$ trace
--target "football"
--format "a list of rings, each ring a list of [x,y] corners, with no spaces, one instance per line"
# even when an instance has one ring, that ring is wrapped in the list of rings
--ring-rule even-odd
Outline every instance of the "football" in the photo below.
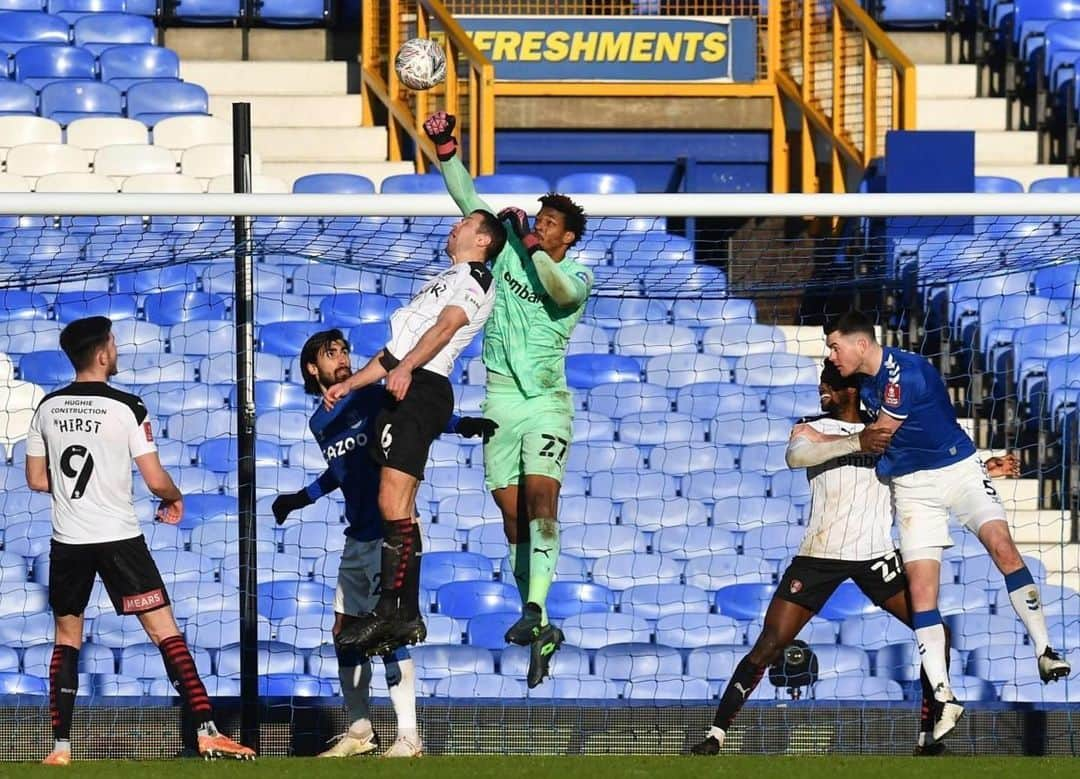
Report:
[[[420,91],[429,89],[443,82],[446,76],[446,59],[443,49],[433,40],[422,38],[413,38],[405,42],[398,51],[395,60],[395,69],[401,82],[410,89]]]

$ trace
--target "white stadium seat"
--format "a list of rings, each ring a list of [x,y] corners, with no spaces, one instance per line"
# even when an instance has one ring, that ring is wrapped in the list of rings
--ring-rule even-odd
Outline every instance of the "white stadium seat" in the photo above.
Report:
[[[192,147],[185,150],[181,156],[180,171],[186,175],[210,179],[218,176],[231,174],[233,167],[233,148],[231,143],[207,144]],[[256,175],[261,171],[261,159],[258,154],[252,153],[252,173]]]
[[[140,146],[130,145],[113,145],[100,148],[94,156],[94,171],[99,174],[121,178],[142,174],[156,173],[163,174],[176,172],[175,160],[169,150],[147,145]]]
[[[264,175],[253,175],[252,180],[252,192],[258,194],[287,194],[291,192],[289,185],[283,180],[276,177]],[[233,178],[232,174],[227,174],[214,177],[210,181],[207,188],[208,193],[234,193]]]
[[[5,158],[9,149],[16,146],[32,143],[62,143],[62,126],[50,119],[33,116],[0,116],[0,159]]]
[[[8,152],[6,164],[7,172],[35,179],[51,173],[86,173],[88,169],[86,152],[76,145],[59,143],[31,143],[13,147]]]
[[[232,127],[227,121],[210,116],[192,115],[165,118],[153,126],[153,141],[154,145],[173,150],[178,160],[181,152],[194,146],[209,144],[232,144]]]
[[[44,397],[45,393],[41,388],[32,383],[6,378],[0,382],[0,444],[7,446],[25,438],[35,409]]]
[[[67,125],[66,138],[68,143],[72,143],[92,152],[110,145],[147,145],[149,140],[146,126],[136,120],[117,117],[91,117],[76,120]]]
[[[125,193],[157,193],[180,194],[200,194],[204,192],[203,184],[200,180],[177,173],[147,173],[127,177],[122,183],[121,191]]]
[[[29,182],[21,176],[8,173],[0,173],[0,192],[10,193],[27,192],[31,191]]]
[[[35,191],[40,193],[44,192],[61,193],[115,193],[119,190],[116,182],[109,177],[91,173],[55,173],[40,177],[36,182]]]

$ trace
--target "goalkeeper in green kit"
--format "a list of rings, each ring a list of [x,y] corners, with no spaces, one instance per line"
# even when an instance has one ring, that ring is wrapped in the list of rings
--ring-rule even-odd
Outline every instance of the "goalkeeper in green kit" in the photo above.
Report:
[[[488,373],[483,415],[499,425],[493,437],[484,444],[485,480],[503,516],[515,579],[524,606],[522,617],[506,632],[506,641],[531,648],[527,684],[533,689],[549,674],[550,659],[564,639],[561,630],[548,623],[546,601],[559,554],[558,499],[569,453],[573,412],[572,398],[565,377],[565,356],[571,332],[581,317],[594,277],[587,267],[566,257],[567,251],[583,237],[586,221],[584,210],[565,195],[550,193],[540,198],[541,206],[531,230],[524,210],[508,207],[497,216],[509,226],[507,245],[492,264],[496,288],[494,308],[484,330],[483,361]],[[435,145],[448,191],[465,215],[490,207],[478,197],[472,180],[456,154],[455,117],[440,111],[428,118],[423,127]]]

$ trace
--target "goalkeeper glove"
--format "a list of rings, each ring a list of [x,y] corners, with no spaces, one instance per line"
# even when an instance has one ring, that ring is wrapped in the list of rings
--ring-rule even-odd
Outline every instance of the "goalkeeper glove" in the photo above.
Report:
[[[308,494],[305,488],[295,493],[279,495],[272,503],[271,507],[277,525],[282,525],[286,520],[292,511],[303,508],[315,502]]]
[[[534,254],[539,248],[539,238],[530,229],[528,217],[524,210],[516,207],[510,207],[502,209],[498,214],[499,219],[508,223],[511,229],[518,237],[530,255]]]
[[[458,422],[454,430],[455,433],[467,438],[482,436],[484,444],[488,442],[498,428],[498,424],[492,420],[480,417],[463,417]]]
[[[457,148],[457,142],[453,135],[456,123],[456,117],[443,111],[432,114],[423,124],[425,132],[435,145],[437,154],[440,161],[447,161],[455,155]]]

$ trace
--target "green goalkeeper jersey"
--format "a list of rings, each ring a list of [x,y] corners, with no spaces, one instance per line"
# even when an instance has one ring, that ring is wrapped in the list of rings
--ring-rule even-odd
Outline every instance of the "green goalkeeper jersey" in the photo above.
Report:
[[[593,273],[585,266],[567,257],[556,265],[558,270],[584,286],[585,293],[580,304],[571,308],[559,307],[551,299],[537,275],[533,262],[512,231],[505,246],[497,257],[493,266],[496,288],[494,307],[484,329],[483,360],[486,370],[514,378],[524,396],[534,397],[555,389],[566,389],[565,357],[571,333],[583,314],[586,299],[593,283]],[[456,156],[442,163],[441,169],[450,194],[465,215],[479,209],[491,211],[491,207],[478,196],[471,178],[464,166]]]

